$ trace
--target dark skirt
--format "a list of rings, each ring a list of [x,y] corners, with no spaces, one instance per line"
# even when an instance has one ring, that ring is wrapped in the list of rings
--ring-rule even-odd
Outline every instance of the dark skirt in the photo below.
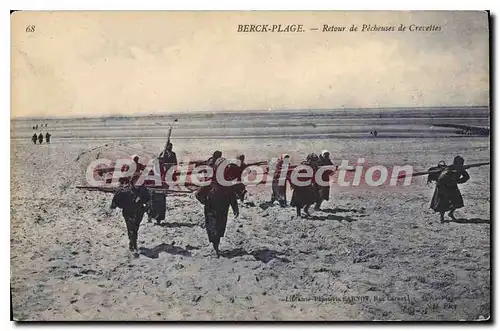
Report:
[[[163,193],[154,193],[153,192],[150,206],[148,210],[148,216],[158,221],[160,221],[165,220],[166,210],[166,195]]]
[[[296,186],[293,191],[290,205],[293,207],[302,207],[308,205],[312,205],[318,201],[319,197],[318,187],[315,185],[311,185],[303,187]]]
[[[440,187],[436,186],[431,202],[430,207],[432,209],[436,212],[444,212],[464,207],[464,204],[462,196],[458,186],[454,185],[455,186],[442,186]]]
[[[279,185],[278,181],[277,183],[273,182],[272,185],[272,198],[273,202],[275,200],[281,203],[286,203],[286,185]]]
[[[140,204],[135,203],[130,206],[127,207],[122,209],[122,215],[127,223],[127,227],[129,224],[133,224],[138,228],[140,223],[141,223],[145,210],[145,208]]]
[[[330,186],[320,186],[318,190],[318,201],[323,201],[323,200],[327,201],[329,200],[330,190]]]
[[[220,238],[224,236],[227,223],[228,214],[230,202],[228,201],[218,200],[208,200],[204,206],[205,221],[205,225],[208,237],[210,242],[219,242]]]

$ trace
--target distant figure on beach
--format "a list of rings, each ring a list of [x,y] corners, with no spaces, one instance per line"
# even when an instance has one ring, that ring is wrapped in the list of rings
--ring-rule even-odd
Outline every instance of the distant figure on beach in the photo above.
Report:
[[[315,210],[319,211],[323,201],[328,201],[330,193],[330,186],[329,184],[326,186],[318,186],[318,199],[315,206]],[[330,154],[328,150],[323,150],[319,157],[319,167],[326,166],[334,166],[330,158]],[[329,183],[330,177],[333,174],[333,170],[325,170],[322,175],[322,180]]]
[[[51,134],[47,132],[45,136],[45,137],[47,144],[50,144],[50,140]]]
[[[160,153],[159,157],[161,165],[164,167],[165,171],[168,171],[170,167],[174,166],[178,164],[176,154],[173,150],[173,144],[169,141],[166,146],[165,150]]]
[[[40,144],[44,143],[43,142],[43,140],[44,138],[42,133],[41,132],[38,136],[39,145]]]
[[[38,123],[35,127],[36,130],[38,130]]]
[[[238,199],[237,195],[235,191],[235,186],[226,186],[220,185],[215,179],[209,184],[211,185],[201,187],[196,194],[196,198],[204,205],[205,226],[209,240],[212,244],[218,258],[220,255],[219,251],[220,239],[224,236],[226,228],[229,206],[231,206],[235,217],[238,217],[239,211],[237,199]],[[214,174],[217,170],[217,167],[226,160],[220,156],[213,164]],[[235,179],[233,178],[228,178],[227,180]]]
[[[278,201],[279,204],[282,208],[287,206],[286,191],[286,183],[288,179],[289,181],[288,174],[288,170],[283,174],[284,178],[282,178],[281,173],[283,168],[283,164],[286,162],[288,164],[290,157],[288,154],[282,154],[278,160],[275,167],[275,171],[273,177],[272,186],[272,190],[271,203],[274,203],[274,201]]]
[[[431,202],[430,208],[440,213],[440,221],[445,222],[444,216],[445,212],[449,211],[448,216],[453,220],[455,220],[454,212],[456,209],[464,207],[463,198],[459,189],[458,185],[466,182],[471,178],[463,167],[464,163],[464,159],[460,156],[456,156],[452,165],[444,168],[437,178],[434,193]]]
[[[34,133],[32,137],[32,140],[35,145],[36,145],[36,144],[38,137],[36,133]]]
[[[207,160],[206,165],[211,166],[209,167],[214,167],[215,163],[218,159],[222,157],[222,152],[217,150],[218,151],[214,151],[213,155]]]
[[[32,129],[35,130],[35,126],[32,126]]]
[[[312,182],[306,186],[300,186],[296,185],[292,182],[291,184],[293,189],[293,192],[290,205],[296,208],[297,217],[301,217],[301,209],[303,208],[307,216],[310,216],[309,209],[310,206],[318,201],[319,192],[317,184],[313,180],[309,179]],[[306,160],[301,163],[302,164],[311,167],[313,170],[312,179],[314,177],[318,168],[319,161],[319,157],[314,153],[308,155]]]

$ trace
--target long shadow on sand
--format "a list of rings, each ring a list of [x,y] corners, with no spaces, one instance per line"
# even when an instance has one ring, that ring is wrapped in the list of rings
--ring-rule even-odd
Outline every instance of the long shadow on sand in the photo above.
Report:
[[[163,243],[151,249],[149,248],[142,247],[139,249],[140,253],[141,254],[148,257],[152,259],[155,259],[159,257],[159,253],[161,252],[165,252],[174,255],[180,255],[189,257],[192,255],[191,254],[188,250],[183,248],[179,246],[175,246],[171,244],[167,244]]]
[[[163,223],[155,224],[155,225],[167,228],[174,228],[185,227],[189,227],[191,228],[197,226],[201,226],[195,223],[188,223],[170,222],[165,222],[167,223]]]
[[[446,220],[445,223],[451,223],[451,222],[455,223],[464,224],[490,224],[491,222],[491,221],[487,219],[476,218],[473,218],[469,219],[462,219],[450,220]]]
[[[358,221],[358,220],[349,216],[342,216],[330,214],[325,216],[321,215],[311,215],[303,217],[306,219],[313,220],[322,220],[320,221],[328,220],[345,221],[349,222]]]
[[[227,258],[232,258],[247,255],[251,255],[257,260],[262,262],[267,263],[273,259],[280,260],[284,262],[291,262],[286,258],[280,257],[277,255],[282,255],[285,253],[273,250],[265,249],[260,249],[248,252],[244,249],[240,248],[235,248],[237,249],[222,251],[221,250],[220,255]]]

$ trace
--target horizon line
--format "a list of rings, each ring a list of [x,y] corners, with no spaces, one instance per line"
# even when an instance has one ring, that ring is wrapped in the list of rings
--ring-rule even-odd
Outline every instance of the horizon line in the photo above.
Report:
[[[212,114],[223,114],[243,112],[252,113],[279,112],[302,112],[337,111],[374,110],[385,110],[389,111],[398,110],[406,111],[415,110],[430,110],[435,108],[446,109],[488,108],[489,109],[491,105],[456,105],[454,106],[404,106],[382,107],[375,107],[323,108],[299,109],[265,109],[243,110],[220,110],[218,111],[202,110],[179,112],[163,112],[151,113],[143,112],[127,114],[120,113],[107,115],[90,115],[88,116],[79,114],[71,115],[60,115],[38,116],[12,116],[12,110],[11,113],[11,120],[57,119],[64,118],[73,119],[109,118],[122,117],[134,118],[157,117],[171,117],[177,115],[191,114],[195,115],[211,113]]]

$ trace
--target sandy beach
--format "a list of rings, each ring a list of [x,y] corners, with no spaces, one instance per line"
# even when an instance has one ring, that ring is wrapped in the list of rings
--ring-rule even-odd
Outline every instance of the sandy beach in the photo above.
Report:
[[[82,138],[73,127],[74,137],[59,138],[56,130],[51,144],[32,145],[29,130],[21,128],[13,131],[11,163],[11,285],[15,320],[298,320],[470,320],[490,316],[490,166],[469,169],[471,180],[460,186],[466,206],[456,212],[457,221],[441,224],[429,205],[435,185],[426,183],[426,177],[420,177],[407,187],[332,187],[331,198],[309,218],[296,218],[294,209],[269,205],[270,187],[250,186],[247,200],[240,204],[240,216],[235,219],[230,211],[226,234],[221,243],[222,257],[216,258],[205,232],[202,206],[192,194],[167,196],[167,218],[161,225],[152,225],[145,216],[139,232],[139,258],[129,255],[125,224],[120,211],[110,209],[112,194],[77,190],[76,185],[85,185],[84,173],[88,163],[97,157],[121,152],[149,157],[163,148],[162,139],[124,138],[126,129],[115,129],[117,139],[99,138],[90,124],[80,130],[88,135]],[[174,136],[172,140],[179,160],[190,158],[207,159],[216,148],[230,158],[243,151],[249,160],[267,160],[284,151],[292,155],[292,163],[298,163],[309,153],[328,149],[337,165],[343,158],[354,162],[362,156],[371,164],[392,165],[411,164],[416,171],[424,170],[442,160],[449,162],[458,154],[464,156],[467,163],[488,162],[490,157],[489,137],[409,138],[394,139],[381,137],[376,139],[342,138],[252,138],[246,137],[191,139]],[[108,146],[88,151],[107,142]]]

